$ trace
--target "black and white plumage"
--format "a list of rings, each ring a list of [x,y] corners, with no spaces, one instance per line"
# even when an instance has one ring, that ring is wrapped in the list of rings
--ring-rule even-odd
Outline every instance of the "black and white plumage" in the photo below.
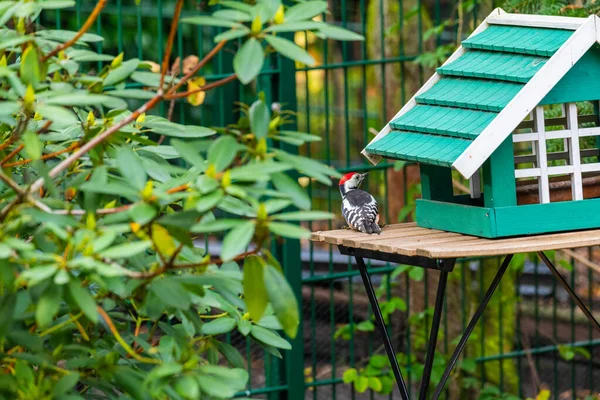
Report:
[[[381,234],[381,229],[378,224],[379,220],[379,215],[377,202],[373,196],[367,192],[358,188],[367,174],[361,174],[354,172],[344,175],[340,181],[339,186],[342,197],[342,213],[349,227],[364,233],[373,234]]]

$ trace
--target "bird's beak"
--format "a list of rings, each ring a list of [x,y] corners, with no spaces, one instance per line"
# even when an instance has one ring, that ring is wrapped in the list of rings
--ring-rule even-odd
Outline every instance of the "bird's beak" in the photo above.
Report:
[[[361,174],[360,173],[361,177],[361,181],[365,179],[368,174],[368,171],[367,173]]]

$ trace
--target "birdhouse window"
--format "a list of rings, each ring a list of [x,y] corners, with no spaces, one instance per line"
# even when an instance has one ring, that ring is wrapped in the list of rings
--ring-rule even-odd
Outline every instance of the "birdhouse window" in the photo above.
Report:
[[[600,140],[600,127],[591,102],[585,103],[569,103],[547,106],[537,106],[530,115],[517,129],[513,135],[515,154],[515,175],[520,203],[548,203],[558,201],[580,200],[592,197],[600,197],[594,190],[585,190],[586,182],[591,182],[600,171],[600,161],[598,155],[598,144]]]

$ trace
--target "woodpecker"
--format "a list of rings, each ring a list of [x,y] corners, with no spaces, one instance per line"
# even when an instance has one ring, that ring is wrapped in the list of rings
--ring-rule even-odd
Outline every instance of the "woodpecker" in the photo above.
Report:
[[[350,172],[342,177],[339,183],[339,187],[342,198],[342,213],[349,227],[360,231],[361,232],[371,234],[375,233],[380,234],[382,230],[378,224],[379,220],[378,206],[374,197],[367,192],[358,188],[367,174],[362,174],[355,172]]]

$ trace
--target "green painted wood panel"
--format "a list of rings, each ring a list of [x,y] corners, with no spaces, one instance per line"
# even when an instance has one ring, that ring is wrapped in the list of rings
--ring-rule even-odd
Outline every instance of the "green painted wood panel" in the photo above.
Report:
[[[448,77],[442,79],[427,91],[417,96],[416,100],[418,104],[457,107],[485,111],[500,112],[524,86],[522,83],[507,82],[477,79],[455,78]]]
[[[517,204],[516,193],[516,182],[514,172],[514,153],[513,148],[512,135],[508,135],[510,136],[497,148],[489,159],[483,164],[483,185],[484,203],[486,207],[493,208],[503,206],[513,206]]]
[[[390,126],[394,129],[459,137],[469,139],[475,139],[483,130],[497,115],[497,113],[484,111],[447,107],[424,105],[417,105],[402,116],[390,122]]]
[[[472,77],[517,82],[527,83],[549,58],[545,57],[506,53],[497,53],[486,51],[470,50],[456,60],[447,65],[438,68],[437,72],[443,75],[465,77]]]
[[[367,151],[373,154],[377,154],[388,158],[419,162],[429,164],[450,167],[458,157],[469,145],[472,141],[463,139],[451,137],[400,131],[393,131],[376,142],[372,143],[367,146]]]
[[[422,196],[424,199],[441,201],[452,201],[454,197],[452,181],[452,173],[450,168],[437,166],[435,165],[419,164],[422,190]]]
[[[478,34],[469,38],[462,42],[462,46],[466,48],[534,55],[551,57],[565,41],[572,35],[573,31],[556,29],[509,26],[497,26],[492,26]]]
[[[426,228],[430,228],[490,238],[496,237],[495,210],[488,208],[428,200],[424,199],[420,199],[416,201],[416,219],[417,225]]]
[[[525,205],[510,207],[500,207],[495,209],[497,236],[510,236],[579,230],[600,227],[600,199],[589,199],[585,200],[542,204]]]
[[[600,100],[600,48],[596,43],[573,67],[555,86],[546,96],[540,104],[553,104],[571,102]]]

